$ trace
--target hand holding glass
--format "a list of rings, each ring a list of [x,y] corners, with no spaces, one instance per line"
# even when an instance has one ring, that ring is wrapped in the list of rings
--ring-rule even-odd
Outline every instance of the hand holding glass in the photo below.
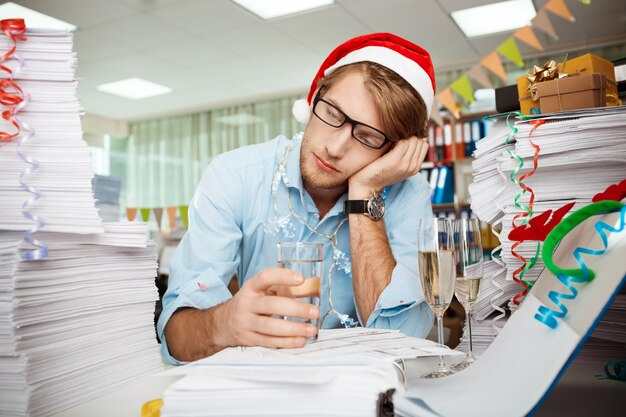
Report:
[[[283,287],[279,295],[289,296],[299,301],[314,305],[319,308],[320,304],[321,275],[322,271],[323,245],[318,243],[287,242],[277,244],[277,261],[278,267],[290,269],[301,273],[305,278],[303,283],[297,286],[291,287]],[[309,323],[317,327],[319,333],[318,319],[309,319],[293,318],[284,316],[283,319]],[[317,332],[316,335],[307,337],[307,342],[316,341],[318,337]]]
[[[476,359],[472,351],[471,314],[471,309],[479,295],[480,284],[483,276],[483,254],[480,231],[480,225],[478,219],[459,219],[454,222],[455,255],[456,259],[456,272],[455,295],[464,308],[466,313],[466,320],[468,331],[469,350],[465,359],[458,364],[452,366],[453,370],[458,371],[462,370],[474,363]]]
[[[443,346],[443,315],[450,303],[454,294],[455,273],[454,248],[452,234],[452,226],[450,220],[446,218],[435,218],[433,222],[433,228],[432,232],[421,233],[418,239],[418,259],[420,279],[426,302],[437,316],[438,338],[438,343]],[[437,370],[422,376],[426,378],[437,378],[449,375],[452,371],[446,365],[441,354]]]

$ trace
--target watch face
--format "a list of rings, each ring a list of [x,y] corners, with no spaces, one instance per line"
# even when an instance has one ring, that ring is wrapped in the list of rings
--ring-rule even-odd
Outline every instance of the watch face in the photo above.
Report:
[[[368,213],[373,220],[379,220],[383,218],[385,209],[384,201],[380,194],[375,194],[368,202]]]

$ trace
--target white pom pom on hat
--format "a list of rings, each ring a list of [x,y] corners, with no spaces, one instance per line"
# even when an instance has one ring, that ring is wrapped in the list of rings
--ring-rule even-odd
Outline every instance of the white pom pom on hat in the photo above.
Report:
[[[323,77],[339,67],[353,63],[366,61],[378,63],[395,72],[403,78],[419,93],[425,104],[429,117],[432,106],[436,89],[433,65],[429,53],[422,48],[405,39],[390,33],[382,32],[359,36],[349,40],[335,48],[321,65],[312,83],[306,100],[298,100],[294,103],[292,111],[296,119],[302,123],[308,123],[310,118],[313,95],[317,89],[318,81]]]

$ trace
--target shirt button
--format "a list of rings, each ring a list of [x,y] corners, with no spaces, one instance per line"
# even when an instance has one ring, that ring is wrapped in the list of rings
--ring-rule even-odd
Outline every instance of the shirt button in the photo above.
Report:
[[[319,213],[315,213],[313,214],[314,218],[319,219],[320,215],[319,217]]]

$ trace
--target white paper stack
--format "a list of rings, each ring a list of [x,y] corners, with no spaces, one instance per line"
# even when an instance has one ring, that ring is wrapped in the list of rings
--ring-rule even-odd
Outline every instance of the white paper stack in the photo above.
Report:
[[[23,65],[16,59],[9,59],[5,65],[14,71],[14,82],[30,97],[25,105],[17,114],[18,119],[33,130],[34,135],[19,147],[20,138],[0,146],[0,223],[0,230],[27,230],[35,225],[33,221],[26,219],[22,213],[22,204],[33,196],[20,185],[19,176],[30,166],[17,155],[18,150],[39,163],[39,168],[25,177],[25,182],[42,193],[42,198],[27,210],[45,220],[44,230],[78,233],[102,233],[102,222],[95,207],[91,184],[93,173],[87,145],[82,139],[81,116],[82,109],[76,95],[77,85],[75,74],[77,59],[72,50],[72,35],[65,31],[36,30],[26,32],[27,41],[18,41],[16,54],[24,61]],[[6,36],[0,34],[0,54],[6,53],[13,45]],[[0,117],[0,131],[15,133],[16,127]],[[6,71],[0,71],[0,79],[7,78]],[[22,129],[24,139],[27,130]]]
[[[49,246],[49,255],[44,261],[21,261],[18,252],[21,236],[13,232],[0,232],[0,272],[0,309],[3,313],[0,325],[0,414],[42,416],[49,415],[110,391],[127,381],[158,370],[160,362],[153,324],[154,304],[158,296],[154,282],[156,259],[154,247],[146,241],[146,225],[136,224],[129,228],[104,224],[111,245],[85,243],[90,235],[81,235],[79,242],[72,242],[70,234],[47,233],[45,237]],[[138,247],[138,239],[143,239],[143,247]],[[102,240],[101,236],[95,236],[94,241]],[[128,246],[123,245],[128,238]]]
[[[533,219],[548,210],[555,211],[567,203],[575,202],[571,212],[590,204],[593,196],[611,185],[626,179],[626,143],[623,139],[626,135],[626,108],[622,106],[565,112],[549,115],[533,121],[518,120],[514,125],[518,132],[510,136],[511,129],[497,130],[477,143],[476,159],[473,163],[474,181],[469,188],[472,201],[472,208],[481,220],[503,227],[499,238],[502,245],[501,258],[506,268],[506,279],[512,280],[514,271],[523,266],[523,262],[515,257],[512,252],[513,241],[508,239],[514,217],[526,212],[520,205],[529,206],[531,192],[524,192],[516,203],[515,198],[522,192],[522,188],[511,180],[510,176],[516,169],[520,170],[513,176],[518,179],[532,170],[535,150],[532,143],[540,148],[538,156],[538,166],[533,175],[521,181],[534,191]],[[537,241],[525,241],[515,248],[515,252],[529,261],[537,252]],[[524,274],[523,280],[534,282],[545,267],[540,256],[536,265]],[[544,123],[531,132],[538,120]],[[516,154],[518,158],[511,157],[508,149]],[[522,220],[518,219],[515,224],[520,225]],[[524,288],[518,285],[520,294]],[[520,158],[524,163],[520,169]],[[507,138],[509,146],[504,145]]]
[[[72,52],[72,37],[67,31],[27,31],[27,41],[18,41],[17,50],[20,59],[9,59],[6,64],[15,71],[14,81],[28,97],[17,116],[22,126],[20,137],[0,146],[0,416],[48,416],[119,388],[122,384],[162,369],[154,327],[154,309],[158,294],[154,282],[156,271],[156,252],[153,244],[147,241],[147,226],[142,223],[102,223],[95,206],[91,183],[93,174],[87,147],[83,141],[74,73],[77,59]],[[42,198],[26,207],[26,211],[41,218],[44,226],[30,237],[47,244],[47,254],[41,251],[39,260],[27,260],[22,256],[32,254],[33,247],[23,240],[37,224],[24,215],[22,205],[33,197],[21,181],[37,190]],[[5,36],[0,35],[0,54],[5,54],[12,45]],[[16,128],[5,122],[0,122],[0,130],[12,133]],[[40,166],[35,171],[27,172],[33,166],[22,159],[33,159]],[[6,78],[6,72],[0,72],[0,77]]]
[[[420,356],[463,355],[428,340],[408,337],[397,331],[358,328],[322,330],[319,341],[300,349],[230,348],[215,355],[180,368],[180,372],[184,377],[170,386],[163,394],[164,405],[160,412],[163,417],[178,416],[376,416],[381,395],[387,395],[390,401],[394,395],[388,390],[395,390],[399,394],[404,391],[405,373],[395,360]]]

